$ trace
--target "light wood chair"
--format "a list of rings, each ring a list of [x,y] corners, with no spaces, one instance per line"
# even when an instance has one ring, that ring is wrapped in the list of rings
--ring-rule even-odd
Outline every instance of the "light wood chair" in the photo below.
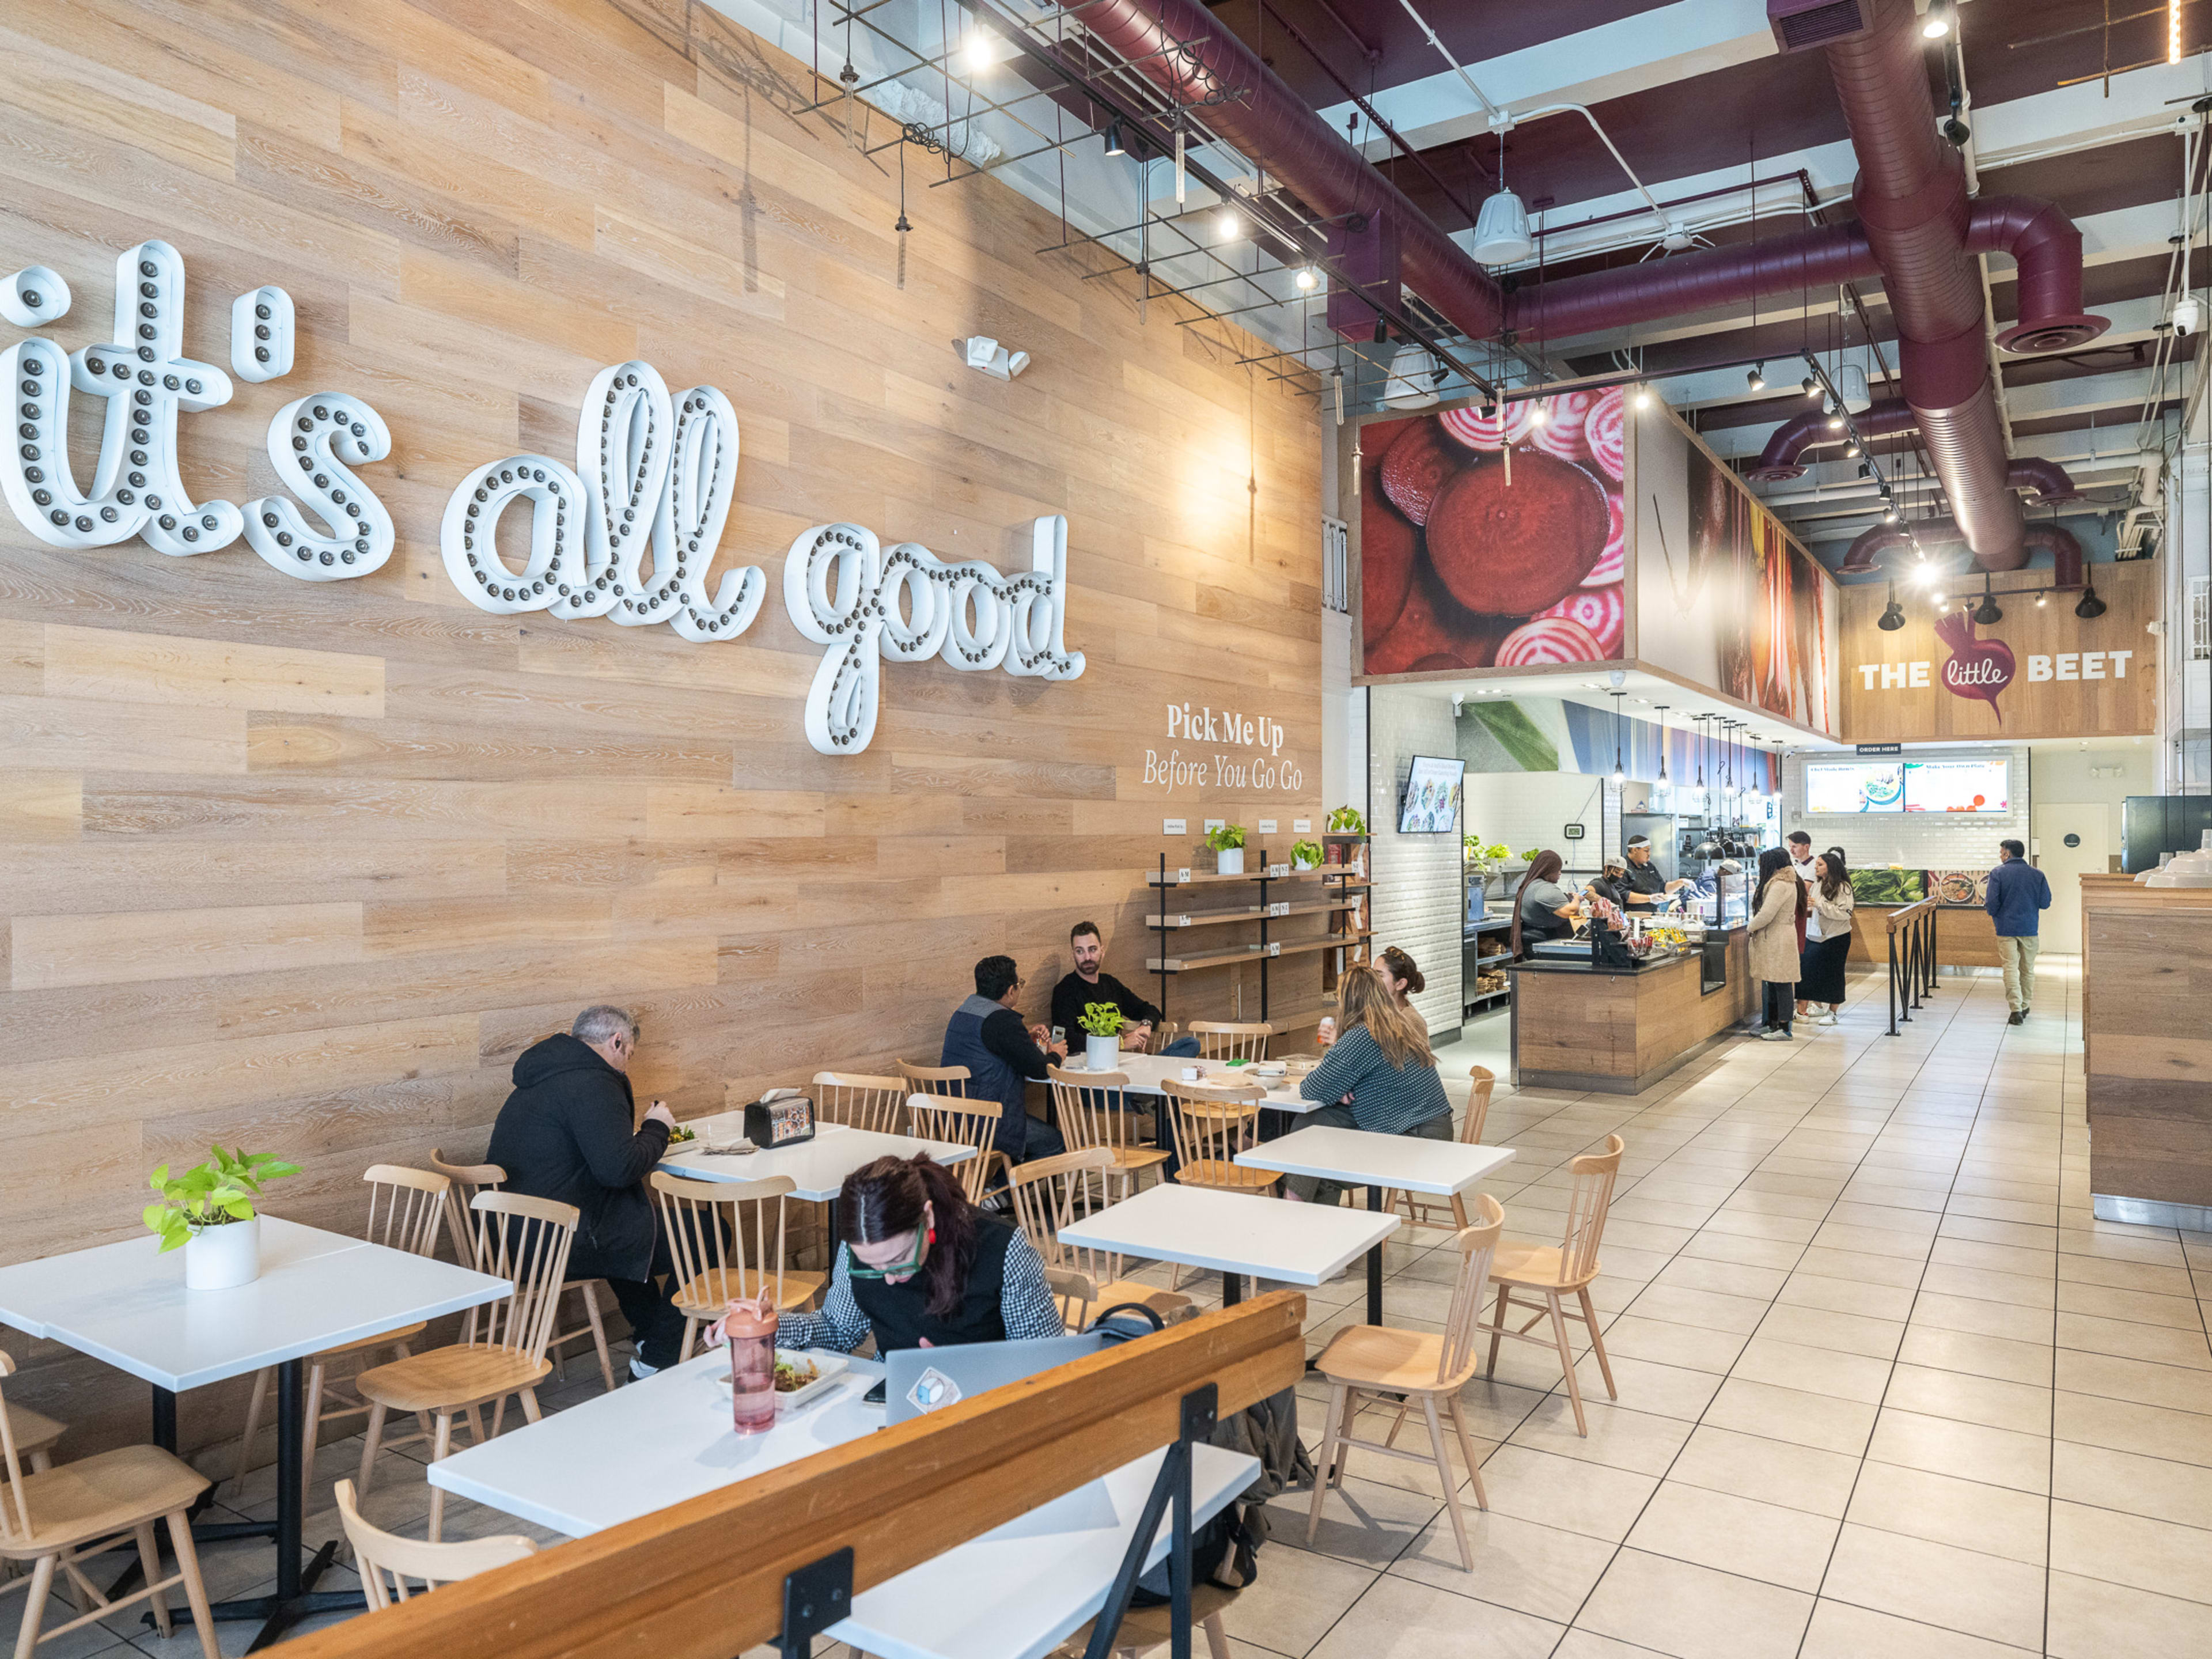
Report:
[[[1115,1659],[1134,1659],[1172,1642],[1172,1609],[1167,1605],[1128,1607],[1109,1653]],[[1232,1659],[1222,1613],[1242,1591],[1201,1581],[1193,1585],[1191,1614],[1193,1628],[1204,1632],[1209,1659]],[[1086,1652],[1095,1630],[1096,1620],[1088,1622],[1057,1651],[1063,1655],[1079,1656]]]
[[[1188,1028],[1189,1034],[1199,1038],[1201,1059],[1226,1060],[1235,1059],[1258,1060],[1267,1059],[1267,1041],[1277,1033],[1271,1023],[1234,1023],[1193,1020]]]
[[[1258,1085],[1186,1083],[1169,1079],[1161,1084],[1179,1163],[1174,1179],[1182,1185],[1255,1194],[1270,1193],[1282,1178],[1277,1172],[1245,1168],[1233,1162],[1237,1153],[1258,1145],[1258,1122],[1264,1091]],[[1170,1272],[1170,1288],[1179,1287],[1182,1266],[1174,1264]]]
[[[1455,1194],[1441,1201],[1434,1195],[1395,1191],[1387,1196],[1385,1208],[1401,1208],[1407,1225],[1458,1231],[1470,1224],[1463,1200]],[[1463,1145],[1480,1145],[1496,1080],[1495,1073],[1478,1065],[1470,1068],[1472,1083],[1457,1139]]]
[[[27,1596],[14,1650],[17,1659],[30,1659],[40,1644],[63,1637],[143,1600],[150,1601],[156,1627],[164,1639],[174,1634],[167,1592],[182,1587],[204,1659],[222,1659],[190,1524],[190,1509],[211,1481],[179,1458],[153,1445],[136,1445],[105,1451],[58,1468],[34,1465],[27,1474],[3,1388],[0,1389],[0,1560],[31,1565],[29,1577],[0,1583],[0,1595],[23,1589]],[[145,1587],[112,1598],[85,1575],[81,1562],[135,1542]],[[78,1617],[48,1632],[41,1627],[58,1573],[77,1605]],[[179,1570],[161,1577],[155,1522],[166,1522]],[[0,1381],[15,1373],[12,1358],[0,1351]]]
[[[906,1099],[914,1088],[904,1079],[823,1071],[815,1073],[811,1086],[817,1121],[876,1133],[899,1134],[906,1133]]]
[[[691,1358],[699,1326],[720,1319],[732,1298],[769,1296],[779,1310],[799,1308],[813,1298],[828,1282],[828,1274],[787,1269],[787,1202],[796,1184],[788,1176],[736,1183],[708,1182],[656,1171],[648,1178],[674,1265],[672,1301],[687,1317],[678,1364]]]
[[[425,1257],[434,1255],[451,1211],[449,1179],[441,1174],[380,1164],[367,1169],[362,1179],[369,1188],[368,1217],[362,1237],[372,1243]],[[386,1349],[403,1359],[411,1352],[410,1343],[424,1331],[425,1322],[417,1322],[317,1352],[310,1358],[306,1394],[302,1462],[302,1506],[313,1497],[314,1459],[323,1423],[367,1414],[368,1404],[336,1387],[331,1373],[336,1361],[368,1358]],[[257,1373],[237,1461],[236,1478],[244,1479],[258,1431],[274,1368],[264,1368]],[[326,1412],[323,1407],[326,1392],[338,1402]],[[426,1436],[429,1426],[426,1419],[421,1425]]]
[[[1104,1207],[1096,1180],[1114,1168],[1107,1148],[1091,1147],[1024,1163],[1010,1171],[1014,1211],[1024,1234],[1043,1261],[1066,1325],[1079,1332],[1098,1310],[1128,1302],[1145,1303],[1169,1323],[1186,1316],[1193,1305],[1191,1297],[1120,1279],[1120,1257],[1064,1243],[1059,1235],[1065,1227]]]
[[[994,1139],[1006,1109],[1002,1103],[991,1100],[915,1093],[908,1099],[908,1133],[916,1138],[957,1144],[974,1149],[975,1156],[951,1167],[970,1203],[981,1204],[994,1172],[1006,1165],[1006,1155],[994,1148]]]
[[[969,1067],[962,1066],[920,1066],[900,1060],[895,1063],[908,1094],[925,1094],[933,1096],[965,1097],[967,1085],[973,1076]]]
[[[477,1191],[503,1189],[507,1176],[505,1170],[495,1164],[459,1165],[447,1163],[435,1148],[428,1159],[434,1170],[447,1176],[453,1184],[453,1200],[447,1212],[458,1264],[473,1267],[473,1243],[468,1218],[470,1203]],[[572,1293],[578,1297],[584,1322],[555,1333],[547,1347],[566,1377],[567,1349],[587,1340],[592,1344],[605,1391],[612,1392],[618,1383],[605,1332],[599,1292],[606,1284],[602,1279],[573,1280],[563,1286],[563,1296]],[[473,1340],[476,1316],[472,1309],[465,1317],[463,1340]]]
[[[1438,1405],[1450,1418],[1480,1509],[1489,1507],[1459,1394],[1477,1370],[1476,1340],[1486,1287],[1503,1226],[1503,1209],[1492,1196],[1478,1194],[1476,1223],[1455,1235],[1462,1259],[1442,1334],[1405,1331],[1385,1326],[1354,1326],[1339,1332],[1314,1364],[1331,1388],[1309,1518],[1308,1543],[1312,1543],[1329,1486],[1340,1487],[1352,1448],[1413,1462],[1434,1461],[1464,1569],[1474,1571],[1472,1550],[1456,1497],[1457,1479],[1449,1462]],[[1383,1442],[1358,1439],[1352,1431],[1363,1395],[1390,1397],[1400,1407],[1395,1421]],[[1395,1442],[1417,1401],[1426,1419],[1431,1449],[1427,1454],[1399,1449]]]
[[[334,1489],[343,1528],[356,1559],[355,1563],[368,1610],[374,1613],[408,1600],[414,1592],[407,1581],[417,1580],[422,1591],[522,1560],[538,1553],[538,1545],[524,1535],[499,1535],[450,1542],[428,1542],[404,1538],[374,1527],[360,1516],[353,1481],[340,1479]]]
[[[1110,1165],[1104,1179],[1115,1187],[1115,1200],[1126,1199],[1139,1188],[1141,1174],[1166,1164],[1171,1155],[1165,1150],[1139,1144],[1133,1139],[1136,1114],[1128,1109],[1127,1077],[1122,1073],[1070,1073],[1053,1066],[1048,1072],[1055,1115],[1069,1151],[1098,1147],[1110,1153]]]
[[[371,1405],[357,1486],[362,1495],[368,1494],[387,1413],[392,1410],[434,1416],[431,1462],[449,1455],[454,1418],[465,1413],[473,1442],[483,1443],[479,1407],[518,1396],[526,1419],[534,1423],[542,1416],[534,1390],[552,1369],[544,1356],[552,1333],[579,1212],[574,1206],[503,1192],[483,1191],[470,1204],[476,1218],[473,1257],[478,1269],[513,1283],[510,1296],[483,1309],[483,1339],[428,1351],[362,1372],[356,1386]],[[442,1523],[444,1488],[432,1486],[429,1540],[440,1541]]]
[[[1609,1398],[1619,1399],[1588,1288],[1600,1271],[1599,1249],[1624,1150],[1621,1136],[1609,1135],[1605,1153],[1580,1156],[1571,1161],[1569,1209],[1562,1243],[1559,1247],[1514,1243],[1499,1246],[1490,1274],[1498,1291],[1492,1322],[1481,1328],[1492,1334],[1486,1376],[1494,1372],[1501,1340],[1508,1337],[1544,1346],[1557,1346],[1579,1433],[1587,1437],[1587,1423],[1564,1320],[1571,1316],[1585,1323]],[[1505,1323],[1509,1307],[1533,1316],[1516,1330]],[[1579,1311],[1566,1311],[1562,1299],[1571,1293],[1577,1298]],[[1552,1328],[1549,1336],[1530,1334],[1547,1316]],[[1533,1293],[1541,1300],[1524,1300],[1513,1295],[1516,1291]]]

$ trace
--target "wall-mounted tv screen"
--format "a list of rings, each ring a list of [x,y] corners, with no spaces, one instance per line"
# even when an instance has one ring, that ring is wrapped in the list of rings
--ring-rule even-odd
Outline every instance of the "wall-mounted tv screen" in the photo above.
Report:
[[[1399,827],[1400,833],[1452,832],[1458,830],[1465,764],[1461,759],[1416,756],[1413,758],[1401,803]]]
[[[2009,758],[1974,758],[1908,762],[1905,772],[1904,809],[1909,812],[2004,813],[2010,811],[2008,796]]]
[[[1905,810],[1905,763],[1893,761],[1877,763],[1808,763],[1806,768],[1806,810],[1808,814],[1850,814],[1875,812],[1897,812]]]

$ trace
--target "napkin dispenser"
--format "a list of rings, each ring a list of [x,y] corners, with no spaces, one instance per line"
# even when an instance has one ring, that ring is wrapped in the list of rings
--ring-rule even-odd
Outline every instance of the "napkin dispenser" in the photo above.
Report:
[[[811,1141],[817,1133],[814,1109],[811,1098],[794,1089],[775,1089],[744,1108],[744,1136],[757,1147],[769,1150]]]

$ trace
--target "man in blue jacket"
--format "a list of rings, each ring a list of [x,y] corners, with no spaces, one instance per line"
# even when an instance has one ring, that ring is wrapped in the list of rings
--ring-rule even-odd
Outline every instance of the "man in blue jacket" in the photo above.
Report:
[[[1026,1082],[1046,1080],[1049,1065],[1066,1063],[1065,1044],[1039,1046],[1046,1033],[1042,1026],[1026,1025],[1014,1005],[1023,985],[1013,958],[999,954],[977,962],[973,975],[976,991],[957,1008],[948,1022],[939,1064],[945,1066],[965,1066],[970,1072],[966,1097],[1000,1102],[1006,1109],[995,1134],[994,1146],[1014,1164],[1066,1152],[1065,1139],[1055,1125],[1030,1118],[1026,1108]]]
[[[2039,912],[2051,905],[2051,892],[2045,874],[2026,861],[2025,844],[2016,838],[2001,842],[2001,861],[1988,876],[1985,908],[1993,919],[2010,1014],[2008,1024],[2023,1024],[2032,1004],[2039,941]]]

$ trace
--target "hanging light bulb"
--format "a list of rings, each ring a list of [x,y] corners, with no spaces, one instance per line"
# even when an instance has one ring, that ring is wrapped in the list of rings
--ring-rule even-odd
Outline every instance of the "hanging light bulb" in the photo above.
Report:
[[[1614,702],[1613,721],[1616,741],[1616,760],[1610,781],[1616,788],[1622,787],[1626,781],[1622,755],[1621,740],[1622,737],[1620,702],[1624,694],[1617,690],[1611,693]]]
[[[1233,240],[1240,234],[1243,226],[1243,222],[1240,215],[1232,208],[1224,210],[1218,221],[1218,234],[1223,240]]]
[[[1340,428],[1346,419],[1345,379],[1342,369],[1339,367],[1332,368],[1330,376],[1334,397],[1335,423]]]
[[[1539,400],[1535,403],[1530,411],[1529,418],[1531,425],[1540,426],[1546,424],[1548,419],[1548,405],[1547,402]]]
[[[1648,386],[1639,386],[1634,393],[1633,401],[1634,407],[1639,410],[1646,409],[1650,406],[1651,397]]]
[[[1669,705],[1657,705],[1656,709],[1660,723],[1658,782],[1663,785],[1668,781],[1667,765],[1668,732],[1666,716]]]
[[[1313,266],[1308,265],[1299,269],[1295,278],[1296,285],[1301,291],[1310,292],[1318,285],[1320,276]]]
[[[963,58],[971,74],[988,69],[995,60],[994,43],[989,30],[976,29],[969,35],[963,50]]]

